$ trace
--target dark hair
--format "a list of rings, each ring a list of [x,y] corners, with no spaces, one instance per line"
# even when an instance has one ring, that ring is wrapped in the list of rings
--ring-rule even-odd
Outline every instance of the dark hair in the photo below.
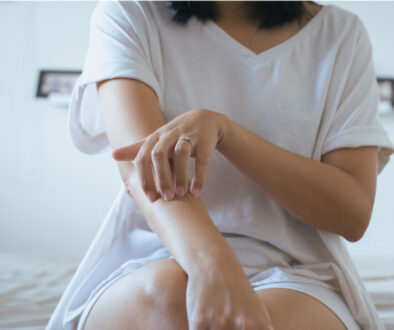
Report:
[[[296,19],[300,21],[304,13],[308,13],[302,1],[244,1],[245,8],[250,19],[260,22],[259,26],[262,28],[268,28],[277,27]],[[219,9],[217,5],[214,1],[166,1],[166,6],[173,11],[172,21],[181,24],[186,24],[190,18],[194,16],[199,20],[204,23],[209,20],[216,20],[220,15]]]

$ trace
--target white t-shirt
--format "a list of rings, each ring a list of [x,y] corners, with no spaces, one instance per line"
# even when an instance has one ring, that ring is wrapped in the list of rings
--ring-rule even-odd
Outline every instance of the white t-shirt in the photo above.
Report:
[[[132,2],[100,2],[94,11],[91,22],[89,46],[82,74],[74,87],[70,104],[69,122],[72,140],[78,149],[86,153],[106,152],[110,150],[99,107],[95,82],[114,77],[126,77],[138,79],[152,87],[158,97],[164,120],[169,121],[184,112],[196,108],[204,108],[225,114],[231,119],[269,141],[294,153],[319,161],[323,154],[335,149],[346,147],[379,146],[379,171],[383,168],[393,151],[393,147],[377,116],[378,90],[372,59],[372,49],[365,27],[357,16],[334,5],[327,5],[297,33],[289,39],[270,49],[257,54],[235,40],[211,20],[204,24],[194,17],[184,26],[171,21],[172,13],[163,2]],[[253,274],[252,248],[242,251],[242,246],[252,246],[258,240],[264,248],[265,267],[280,266],[281,274],[275,281],[315,283],[341,292],[356,321],[365,329],[383,329],[374,306],[362,283],[339,235],[323,231],[302,222],[284,210],[253,182],[247,178],[216,149],[211,160],[206,184],[201,193],[201,197],[213,222],[222,233],[242,235],[244,241],[239,248],[232,246],[243,264],[250,262]],[[160,255],[163,245],[152,230],[135,202],[122,187],[105,220],[51,318],[48,329],[70,329],[90,296],[99,283],[128,260],[140,265],[152,255]],[[189,175],[194,176],[194,162],[190,162]]]

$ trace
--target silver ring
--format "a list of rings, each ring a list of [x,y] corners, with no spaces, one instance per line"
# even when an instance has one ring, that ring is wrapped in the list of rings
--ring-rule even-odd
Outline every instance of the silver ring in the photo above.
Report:
[[[189,136],[183,136],[178,139],[180,140],[185,140],[189,142],[191,145],[193,149],[193,145],[191,140]]]

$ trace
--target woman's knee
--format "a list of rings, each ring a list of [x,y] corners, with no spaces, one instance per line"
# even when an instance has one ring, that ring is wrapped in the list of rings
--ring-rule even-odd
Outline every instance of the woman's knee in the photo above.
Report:
[[[142,298],[145,303],[164,310],[179,310],[180,307],[185,305],[187,280],[187,275],[175,260],[171,259],[166,259],[164,260],[160,260],[146,266],[139,274],[138,289],[138,295],[140,299]]]
[[[145,327],[141,322],[148,324],[155,324],[157,320],[164,320],[169,314],[174,320],[169,318],[169,322],[180,323],[184,322],[185,313],[181,315],[182,307],[185,312],[185,299],[186,295],[187,275],[174,259],[166,259],[156,261],[146,265],[132,273],[125,275],[115,282],[106,290],[93,307],[88,318],[85,327],[86,330],[96,329],[112,329],[114,324],[120,325],[117,328],[134,329],[141,329]]]

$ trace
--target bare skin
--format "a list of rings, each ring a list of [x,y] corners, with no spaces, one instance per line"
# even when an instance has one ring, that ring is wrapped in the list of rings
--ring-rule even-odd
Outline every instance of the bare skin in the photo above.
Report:
[[[275,329],[346,329],[341,320],[326,306],[314,298],[296,291],[280,288],[255,291],[252,295],[246,286],[245,291],[237,289],[237,283],[245,286],[245,279],[235,270],[239,268],[213,228],[205,221],[202,213],[197,226],[191,230],[185,226],[181,235],[175,235],[176,231],[170,235],[165,231],[170,230],[168,224],[177,226],[175,218],[182,208],[193,210],[190,214],[196,214],[195,210],[201,210],[200,200],[191,200],[189,196],[175,196],[173,205],[160,199],[151,205],[144,195],[144,191],[136,186],[130,187],[130,192],[158,235],[175,259],[161,260],[145,265],[136,271],[121,278],[109,287],[97,301],[88,318],[84,330],[113,329],[131,329],[135,330],[144,329],[182,330],[191,329],[188,317],[188,295],[190,291],[190,282],[200,277],[209,282],[210,267],[190,265],[198,262],[189,251],[183,251],[195,242],[187,241],[172,245],[176,238],[180,240],[184,237],[202,238],[198,245],[190,247],[191,250],[206,248],[207,253],[215,254],[218,247],[226,252],[226,258],[216,258],[216,260],[227,260],[222,267],[232,274],[233,269],[237,282],[229,284],[230,291],[239,293],[237,299],[255,317],[268,311],[270,321]],[[157,106],[157,101],[153,91],[142,83],[134,81],[120,84],[103,83],[99,90],[100,103],[107,104],[103,108],[109,139],[112,147],[117,148],[126,145],[127,141],[140,139],[164,124]],[[240,2],[219,2],[224,14],[217,23],[222,29],[245,46],[249,45],[256,31],[256,27],[236,15]],[[260,38],[256,39],[252,51],[257,54],[282,42],[298,32],[310,20],[305,17],[300,26],[297,22],[286,24],[283,28],[270,31],[260,31]],[[330,162],[339,168],[349,159],[355,161],[359,154],[349,154],[348,158],[342,156],[345,151],[338,150],[327,154],[323,161]],[[108,114],[123,107],[129,110],[145,107],[137,121],[136,115],[131,119],[131,113],[123,112],[123,118],[117,123],[113,122]],[[111,96],[127,87],[127,93],[122,91],[124,97],[115,98],[126,103],[118,106],[104,100],[111,100]],[[232,322],[213,329],[243,329],[240,323],[236,324],[236,317]],[[122,178],[127,178],[130,171],[125,162],[117,162]],[[321,8],[318,4],[305,3],[314,16]],[[253,295],[261,302],[261,306],[250,303]],[[252,322],[245,329],[263,329]],[[264,329],[269,328],[270,323],[266,319],[259,324],[264,324]],[[219,290],[215,293],[220,299],[226,295]],[[193,329],[208,329],[209,327],[193,325]],[[154,212],[162,215],[162,219],[154,219]],[[373,161],[373,154],[369,153],[367,161]],[[132,88],[135,88],[135,97],[130,97],[133,93]],[[248,296],[248,301],[243,303],[244,297]],[[202,235],[196,232],[197,228],[202,231]],[[239,18],[236,22],[232,18]],[[211,304],[206,309],[210,310]]]
[[[233,38],[249,49],[249,47],[257,31],[256,23],[250,21],[244,16],[239,14],[243,12],[242,7],[243,1],[216,1],[221,14],[219,19],[215,23],[225,31]],[[255,53],[258,54],[279,44],[288,39],[295,34],[307,24],[311,18],[317,14],[323,6],[310,2],[305,1],[304,5],[308,14],[303,16],[300,23],[297,21],[288,22],[278,28],[262,29],[258,32],[257,38],[254,40],[253,45],[250,49]]]
[[[125,275],[107,289],[99,299],[91,311],[84,329],[89,330],[143,330],[150,329],[173,330],[188,330],[188,324],[185,301],[186,299],[187,275],[174,259],[166,259],[153,262],[139,269],[133,273]],[[264,304],[268,310],[274,329],[279,330],[299,329],[308,330],[341,330],[346,328],[340,319],[326,306],[311,296],[292,290],[280,288],[273,288],[255,291],[258,297]],[[242,329],[241,327],[235,328],[223,327],[222,329]],[[256,327],[248,327],[247,329],[261,329]]]

